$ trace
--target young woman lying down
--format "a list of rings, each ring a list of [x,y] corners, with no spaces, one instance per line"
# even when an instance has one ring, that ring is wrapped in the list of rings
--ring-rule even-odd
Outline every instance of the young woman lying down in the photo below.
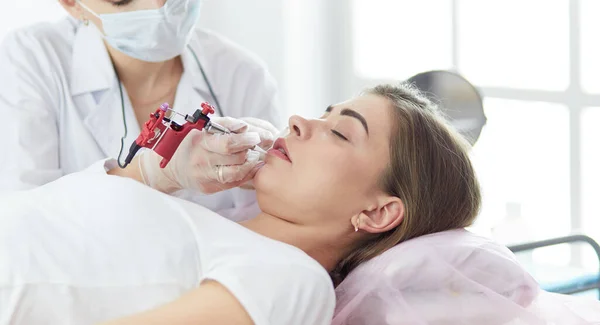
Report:
[[[128,172],[129,178],[110,174],[121,174],[122,170],[111,170],[107,175],[105,162],[36,189],[7,196],[0,200],[0,324],[105,324],[118,325],[265,324],[330,324],[335,304],[334,285],[358,265],[411,238],[470,225],[477,214],[480,203],[479,187],[463,139],[445,123],[432,104],[407,85],[392,86],[382,85],[366,91],[358,97],[330,107],[321,119],[309,120],[294,116],[289,119],[290,135],[278,140],[253,180],[262,213],[249,221],[235,223],[189,202],[162,193],[144,185],[139,171]]]

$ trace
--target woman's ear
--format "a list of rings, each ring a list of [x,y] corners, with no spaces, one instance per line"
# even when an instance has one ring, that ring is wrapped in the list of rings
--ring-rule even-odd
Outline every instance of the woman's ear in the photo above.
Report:
[[[380,200],[377,206],[376,206],[371,209],[363,211],[358,215],[353,218],[352,223],[355,227],[355,229],[359,229],[371,233],[382,233],[393,229],[399,225],[403,219],[405,214],[405,210],[404,203],[399,198],[389,196]]]

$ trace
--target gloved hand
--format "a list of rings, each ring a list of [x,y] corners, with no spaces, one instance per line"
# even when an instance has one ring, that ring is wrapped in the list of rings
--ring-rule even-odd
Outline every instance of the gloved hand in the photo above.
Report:
[[[249,117],[239,119],[245,122],[249,125],[248,132],[257,132],[261,138],[261,142],[257,145],[262,149],[267,150],[271,148],[278,135],[279,132],[276,127],[269,122],[261,119]]]
[[[256,132],[260,135],[261,141],[258,146],[264,150],[268,150],[272,147],[274,142],[278,136],[279,132],[276,127],[269,122],[265,120],[250,117],[242,118],[240,119],[249,124],[248,132]],[[244,189],[251,190],[255,189],[254,185],[252,180],[249,181],[239,186]],[[264,162],[265,158],[265,152],[260,152],[259,160]]]
[[[251,180],[256,172],[263,165],[259,161],[259,153],[250,149],[262,142],[267,143],[272,140],[261,138],[258,132],[248,132],[249,126],[246,122],[237,119],[214,117],[215,122],[231,130],[233,134],[211,134],[204,131],[192,130],[181,143],[169,163],[163,170],[159,165],[162,158],[153,151],[148,150],[142,153],[139,158],[140,171],[146,184],[165,193],[171,193],[181,189],[194,189],[209,194],[239,186]]]

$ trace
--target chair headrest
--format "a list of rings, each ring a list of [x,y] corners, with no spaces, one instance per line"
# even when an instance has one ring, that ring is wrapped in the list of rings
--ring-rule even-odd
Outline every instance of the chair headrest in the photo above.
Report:
[[[487,324],[485,319],[479,319],[501,304],[525,307],[531,303],[539,290],[536,281],[519,265],[514,256],[507,248],[488,239],[460,229],[423,236],[402,243],[358,267],[336,288],[337,300],[336,314],[333,324],[350,324],[346,321],[350,318],[370,317],[366,324],[387,324],[387,322],[377,322],[371,317],[399,317],[397,324],[404,324],[400,319],[411,325],[410,316],[432,319],[445,318],[450,314],[459,310],[461,319],[472,313],[470,317]],[[414,318],[413,323],[420,324]],[[363,324],[357,320],[356,324]]]

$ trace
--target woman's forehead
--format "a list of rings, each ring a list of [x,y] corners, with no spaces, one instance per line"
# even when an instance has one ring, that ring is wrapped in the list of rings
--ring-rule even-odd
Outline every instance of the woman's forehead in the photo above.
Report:
[[[391,103],[385,98],[377,95],[369,94],[365,94],[335,105],[333,105],[335,113],[339,114],[339,110],[344,108],[351,109],[362,115],[365,119],[370,129],[387,129],[391,128]]]

